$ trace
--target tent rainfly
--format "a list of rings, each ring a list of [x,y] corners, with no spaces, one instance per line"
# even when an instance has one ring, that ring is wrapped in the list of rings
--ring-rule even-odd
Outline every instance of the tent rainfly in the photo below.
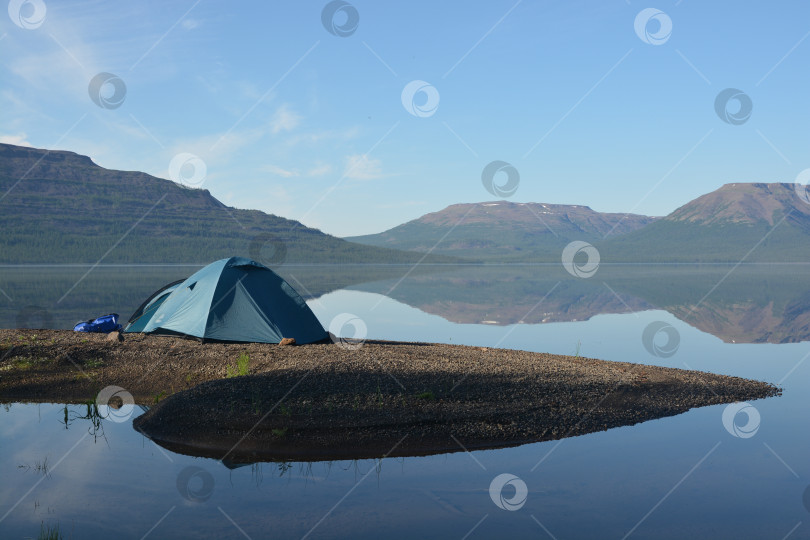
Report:
[[[301,296],[283,279],[270,269],[250,259],[239,257],[232,257],[213,262],[186,279],[168,284],[149,297],[134,313],[124,331],[164,335],[192,336],[206,341],[279,343],[282,338],[294,338],[297,344],[313,343],[328,338],[327,333]]]

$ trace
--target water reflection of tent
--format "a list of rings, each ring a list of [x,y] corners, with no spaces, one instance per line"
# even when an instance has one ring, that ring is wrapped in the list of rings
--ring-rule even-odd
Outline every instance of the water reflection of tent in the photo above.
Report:
[[[211,263],[186,279],[166,285],[147,299],[131,317],[125,331],[165,335],[183,335],[213,341],[278,343],[282,338],[294,338],[298,344],[317,342],[329,337],[302,297],[283,279],[265,266],[246,258],[233,257]]]

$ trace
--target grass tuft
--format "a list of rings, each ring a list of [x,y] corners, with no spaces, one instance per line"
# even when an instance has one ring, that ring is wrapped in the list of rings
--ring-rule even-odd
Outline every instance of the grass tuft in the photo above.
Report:
[[[55,526],[47,525],[42,521],[39,535],[36,540],[63,540],[64,538],[57,523]]]
[[[248,352],[244,352],[240,354],[237,360],[237,366],[227,366],[226,371],[226,378],[232,378],[238,376],[244,376],[249,374],[249,366],[250,358]]]
[[[85,359],[84,362],[85,367],[90,368],[96,368],[100,367],[104,365],[104,361],[100,358],[96,357],[97,358],[93,358]]]

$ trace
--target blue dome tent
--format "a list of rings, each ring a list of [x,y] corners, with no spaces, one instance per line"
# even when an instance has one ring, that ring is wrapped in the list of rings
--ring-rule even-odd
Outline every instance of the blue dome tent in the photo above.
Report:
[[[283,279],[270,269],[252,260],[240,257],[232,257],[211,263],[188,278],[165,286],[147,299],[134,313],[124,331],[163,335],[191,336],[207,341],[278,343],[283,338],[294,338],[297,344],[311,343],[327,339],[328,335],[300,295]]]

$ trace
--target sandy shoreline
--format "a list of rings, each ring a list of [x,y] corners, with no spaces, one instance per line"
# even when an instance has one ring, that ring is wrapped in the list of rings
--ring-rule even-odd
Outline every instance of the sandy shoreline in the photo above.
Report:
[[[331,343],[289,347],[261,344],[205,344],[177,338],[128,335],[123,343],[107,341],[104,335],[42,330],[0,330],[0,401],[84,402],[93,400],[100,389],[113,384],[130,392],[138,403],[153,406],[134,422],[135,428],[171,450],[238,462],[287,458],[320,459],[413,455],[505,446],[573,436],[682,413],[694,407],[777,396],[780,390],[767,383],[699,372],[512,350],[422,343],[368,342],[355,351]],[[239,355],[248,354],[250,375],[225,379],[229,365],[235,369]]]

